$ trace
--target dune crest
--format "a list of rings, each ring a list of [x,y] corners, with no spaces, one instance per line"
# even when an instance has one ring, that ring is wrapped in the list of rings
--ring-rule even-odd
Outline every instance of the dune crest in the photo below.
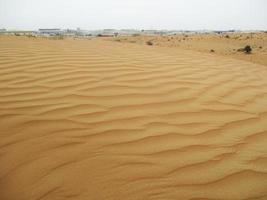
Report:
[[[267,200],[267,72],[266,66],[214,55],[170,48],[162,48],[99,40],[51,40],[1,36],[0,41],[0,199],[11,200],[113,199],[119,200],[164,199],[199,200]]]

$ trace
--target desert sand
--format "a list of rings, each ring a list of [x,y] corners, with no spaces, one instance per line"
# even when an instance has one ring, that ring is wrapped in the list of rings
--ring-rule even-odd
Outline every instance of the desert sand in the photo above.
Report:
[[[267,33],[261,32],[250,33],[240,32],[235,32],[233,33],[224,33],[220,34],[210,33],[183,34],[159,36],[155,36],[141,35],[133,37],[127,36],[128,37],[122,36],[112,39],[112,40],[124,43],[130,43],[145,44],[149,41],[156,46],[170,47],[174,48],[185,49],[201,52],[210,53],[233,58],[252,62],[258,64],[267,65]],[[252,49],[252,54],[247,55],[237,50],[245,47],[246,45],[250,45]]]
[[[52,40],[35,38],[0,36],[0,200],[63,200],[67,199],[90,200],[267,200],[267,66],[220,55],[176,48],[152,46],[110,41],[101,39],[83,40],[66,39],[62,40]]]

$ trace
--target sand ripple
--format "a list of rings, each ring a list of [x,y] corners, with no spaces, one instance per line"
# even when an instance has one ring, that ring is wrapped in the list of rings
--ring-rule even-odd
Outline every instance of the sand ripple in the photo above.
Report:
[[[0,37],[0,200],[12,200],[109,199],[135,199],[228,200],[267,200],[267,67],[218,56],[174,49],[143,46],[96,40],[87,41],[77,40],[52,41],[48,40],[7,37]]]

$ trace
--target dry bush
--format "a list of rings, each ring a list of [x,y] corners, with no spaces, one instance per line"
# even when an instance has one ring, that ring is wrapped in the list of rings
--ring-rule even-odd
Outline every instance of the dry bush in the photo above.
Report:
[[[251,46],[247,45],[246,45],[244,49],[244,52],[248,54],[250,54],[252,50]]]
[[[153,44],[153,42],[151,41],[147,41],[146,44],[150,46],[154,45]]]
[[[252,49],[250,45],[247,45],[243,48],[241,48],[236,51],[241,52],[243,52],[247,54],[250,54],[252,51]]]

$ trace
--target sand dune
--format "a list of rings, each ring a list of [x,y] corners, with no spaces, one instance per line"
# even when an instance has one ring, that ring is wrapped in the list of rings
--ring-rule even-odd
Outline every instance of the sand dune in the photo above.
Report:
[[[266,66],[214,55],[165,47],[155,47],[99,40],[51,40],[1,36],[0,41],[0,200],[61,200],[65,199],[92,200],[108,199],[119,200],[169,199],[190,200],[267,200],[267,70]]]
[[[263,32],[248,33],[242,32],[229,33],[215,34],[217,33],[197,33],[170,35],[165,35],[161,36],[157,35],[151,35],[123,36],[109,39],[115,41],[125,43],[125,42],[141,44],[145,44],[149,41],[156,46],[170,47],[174,48],[185,49],[201,52],[215,54],[227,57],[231,57],[237,59],[243,60],[267,66],[267,33]],[[247,45],[250,45],[252,49],[252,54],[246,54],[239,50],[243,48]]]

